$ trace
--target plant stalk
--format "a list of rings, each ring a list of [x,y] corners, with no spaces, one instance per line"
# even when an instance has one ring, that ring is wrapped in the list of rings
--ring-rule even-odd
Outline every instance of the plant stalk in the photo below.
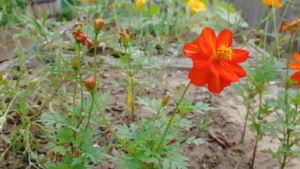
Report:
[[[163,137],[157,148],[155,152],[157,152],[160,147],[160,146],[162,143],[166,135],[168,129],[171,124],[177,110],[179,106],[187,91],[190,85],[190,83],[189,83],[186,88],[179,101],[177,105],[176,106],[175,110],[174,110],[171,118],[164,133]]]

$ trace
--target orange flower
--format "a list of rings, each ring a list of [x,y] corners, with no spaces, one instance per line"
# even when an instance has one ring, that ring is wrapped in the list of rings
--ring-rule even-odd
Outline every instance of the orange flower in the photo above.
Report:
[[[280,27],[279,31],[280,29],[280,31],[284,30],[285,31],[290,31],[288,32],[292,35],[295,33],[299,23],[298,22],[294,22],[290,24],[288,23],[286,23],[288,22],[284,20],[283,23],[284,21],[284,26]]]
[[[108,8],[114,8],[115,7],[114,4],[112,4],[108,6],[110,7]]]
[[[212,29],[207,27],[202,32],[195,42],[189,43],[183,46],[184,57],[192,58],[193,62],[193,66],[190,71],[188,77],[191,81],[189,82],[197,86],[203,86],[208,85],[208,90],[213,93],[221,93],[225,87],[230,86],[232,82],[238,82],[240,77],[241,78],[246,76],[246,71],[240,66],[238,64],[246,61],[249,56],[249,52],[241,49],[231,49],[233,38],[232,32],[226,29],[219,33],[218,37],[216,37],[215,33]]]
[[[290,63],[290,68],[293,69],[298,70],[298,72],[294,73],[291,77],[291,81],[298,81],[296,84],[300,90],[300,71],[299,73],[300,69],[300,62],[299,64],[300,60],[300,55],[296,53],[293,55],[293,57],[294,59],[298,61],[299,62],[294,62]]]
[[[92,42],[89,38],[88,40],[88,35],[84,33],[83,27],[83,23],[79,23],[79,25],[77,27],[76,31],[71,31],[71,32],[73,35],[75,40],[82,43],[84,46],[87,43],[88,50],[92,45]]]
[[[283,5],[278,1],[280,0],[263,0],[264,3],[267,7],[271,7],[271,9],[274,4],[274,8],[281,8]]]
[[[126,8],[126,5],[124,4],[120,7],[122,8]]]

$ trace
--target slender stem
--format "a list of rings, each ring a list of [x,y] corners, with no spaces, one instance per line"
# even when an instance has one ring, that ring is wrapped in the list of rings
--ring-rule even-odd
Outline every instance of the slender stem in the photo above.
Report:
[[[276,38],[277,49],[279,47],[278,32],[277,26],[276,23],[276,15],[275,10],[274,3],[272,0],[272,11],[274,15],[274,30],[277,30],[275,31],[276,35],[275,40]],[[281,51],[277,50],[278,56],[279,59],[280,57],[280,52]]]
[[[190,83],[189,83],[186,88],[179,101],[177,105],[176,106],[175,110],[174,110],[171,118],[164,133],[163,137],[157,148],[155,152],[157,152],[160,147],[160,146],[162,143],[166,135],[168,129],[171,124],[177,110],[179,106],[187,91],[190,85]]]
[[[117,137],[117,136],[113,130],[112,130],[105,117],[98,105],[94,97],[94,93],[92,92],[91,91],[92,98],[98,110],[106,124],[110,131],[115,137],[122,145],[125,149],[126,147],[123,142],[118,138],[120,137]]]
[[[161,109],[163,106],[161,105],[155,117],[154,116],[154,120],[152,126],[154,126],[157,118],[159,114]]]
[[[95,45],[94,50],[94,80],[97,82],[96,76],[97,78],[96,73],[97,75],[97,69],[96,71],[97,66],[96,55],[97,48]],[[95,37],[94,44],[98,43],[97,42],[97,39],[98,33],[95,33]]]
[[[260,130],[261,129],[257,129],[257,136],[254,148],[252,160],[252,163],[250,168],[253,169],[256,155],[257,148],[258,142],[258,138]]]
[[[247,111],[245,119],[244,127],[242,137],[241,143],[243,144],[245,135],[246,128],[247,124],[247,120],[249,113],[249,107],[250,107],[249,103],[247,103],[248,107],[247,105]]]
[[[286,78],[288,78],[289,74],[289,68],[290,58],[288,55],[287,59],[286,70]],[[288,83],[286,83],[285,90],[285,101],[284,99],[285,103],[286,105],[288,101],[288,92],[287,94],[288,88]],[[289,55],[291,52],[293,44],[292,46],[292,44],[293,36],[291,36],[289,42],[290,46]]]
[[[87,130],[90,120],[91,112],[93,105],[93,101],[91,107],[91,108],[89,112],[88,120],[85,128],[87,129],[85,130]]]
[[[264,50],[266,50],[266,41],[267,37],[268,25],[268,19],[267,19],[265,27],[265,31],[263,32],[265,32],[264,39]]]
[[[75,75],[76,79],[74,89],[73,102],[73,110],[74,114],[73,112],[74,118],[76,113],[75,110],[75,103],[76,95],[77,81],[77,77],[78,73],[76,71],[76,77]],[[76,123],[74,119],[74,125]]]

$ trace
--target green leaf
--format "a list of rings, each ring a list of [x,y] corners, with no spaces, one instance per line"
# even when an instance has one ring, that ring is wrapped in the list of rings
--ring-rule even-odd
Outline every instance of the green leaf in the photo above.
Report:
[[[195,143],[196,145],[200,145],[201,144],[208,143],[206,141],[201,138],[196,139],[194,135],[193,137],[192,137],[188,139],[187,139],[186,143],[188,144]]]
[[[45,25],[45,23],[49,14],[49,9],[43,19],[43,25]]]
[[[11,143],[10,139],[6,136],[2,134],[1,133],[1,138],[8,143]]]
[[[150,13],[151,15],[155,15],[159,13],[160,11],[160,6],[158,5],[152,5],[150,8]]]
[[[47,146],[44,148],[46,149],[55,147],[57,145],[53,142],[49,142]]]
[[[186,161],[190,158],[184,157],[186,156],[176,155],[173,155],[169,156],[163,160],[163,169],[169,169],[171,166],[171,169],[187,169],[187,165],[188,167],[189,165]]]
[[[23,73],[22,71],[18,77],[15,87],[15,89],[17,89],[22,75],[23,75]]]

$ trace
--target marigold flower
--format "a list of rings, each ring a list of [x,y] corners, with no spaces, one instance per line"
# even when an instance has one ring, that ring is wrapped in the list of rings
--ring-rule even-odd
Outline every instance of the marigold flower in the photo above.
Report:
[[[249,56],[249,52],[241,49],[231,49],[233,38],[232,32],[226,29],[219,33],[218,37],[216,37],[215,33],[212,29],[207,27],[202,32],[195,42],[189,43],[183,46],[184,57],[192,58],[193,62],[193,66],[190,71],[188,77],[191,81],[189,82],[197,86],[203,86],[208,85],[208,90],[213,93],[221,93],[225,87],[230,86],[232,82],[238,82],[240,77],[241,78],[246,76],[246,71],[240,66],[238,64],[246,61]]]
[[[146,0],[137,0],[135,4],[136,6],[136,10],[139,11],[142,5],[146,4]]]
[[[293,69],[298,70],[298,72],[294,73],[291,77],[291,81],[298,81],[296,84],[300,90],[300,55],[296,53],[293,55],[293,58],[297,61],[299,62],[294,62],[290,63],[290,68]]]
[[[178,141],[177,139],[174,139],[172,140],[168,143],[165,145],[170,145]]]
[[[96,86],[96,80],[95,82],[94,78],[90,77],[88,78],[86,78],[84,82],[85,85],[88,91],[90,91],[90,92],[94,90]]]
[[[288,32],[292,35],[295,33],[299,23],[298,22],[294,22],[290,24],[288,23],[286,23],[288,22],[284,20],[283,23],[284,21],[284,26],[281,26],[279,30],[282,31],[282,30],[286,31],[290,31]]]
[[[263,0],[264,4],[268,7],[272,7],[274,4],[274,8],[281,8],[283,5],[278,1],[280,0]]]
[[[203,2],[196,0],[189,0],[185,3],[190,6],[191,6],[191,8],[190,15],[192,16],[197,12],[201,11],[205,11],[206,9],[205,4]]]
[[[128,44],[130,40],[130,35],[129,35],[132,30],[132,29],[127,28],[125,32],[121,32],[120,35],[120,39],[119,37],[118,43],[120,43],[120,47],[122,47],[122,43],[125,48],[129,47],[128,46]]]
[[[114,8],[115,7],[114,4],[112,4],[108,6],[110,7],[108,8]]]
[[[73,33],[74,38],[77,42],[81,42],[84,46],[87,43],[88,50],[92,45],[92,42],[89,38],[88,40],[88,35],[84,33],[83,27],[83,23],[79,23],[79,24],[76,31],[71,31],[72,35]]]

